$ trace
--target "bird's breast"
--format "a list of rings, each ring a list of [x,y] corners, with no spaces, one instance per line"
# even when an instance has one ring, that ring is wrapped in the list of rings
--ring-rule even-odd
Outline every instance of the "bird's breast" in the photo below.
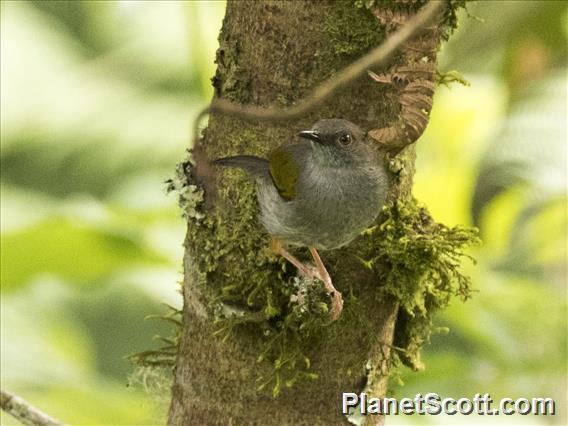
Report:
[[[296,198],[290,201],[286,201],[276,196],[270,187],[264,187],[259,193],[263,222],[269,233],[277,235],[293,244],[314,246],[320,249],[333,249],[347,244],[374,221],[385,199],[384,185],[380,178],[369,173],[359,172],[348,169],[317,170],[308,168],[298,181],[298,189]]]

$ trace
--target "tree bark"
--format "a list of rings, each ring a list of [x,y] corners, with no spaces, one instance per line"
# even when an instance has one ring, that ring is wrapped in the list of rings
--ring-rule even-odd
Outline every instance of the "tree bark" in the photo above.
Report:
[[[347,423],[341,412],[342,392],[368,392],[370,396],[386,396],[388,376],[388,362],[399,306],[397,300],[381,291],[376,274],[362,266],[357,254],[361,252],[363,243],[356,241],[347,248],[321,254],[335,285],[345,298],[344,312],[339,320],[293,342],[311,362],[305,367],[313,379],[298,380],[289,389],[283,383],[276,398],[270,392],[278,380],[284,380],[268,352],[265,361],[257,362],[271,338],[272,325],[277,327],[286,307],[271,305],[271,298],[264,306],[251,295],[251,288],[267,290],[272,285],[288,286],[296,271],[268,250],[268,237],[259,224],[254,185],[237,171],[223,171],[215,180],[215,185],[191,178],[199,191],[204,190],[206,203],[197,198],[189,218],[184,262],[185,276],[183,286],[184,309],[169,418],[170,425],[259,424],[327,425]],[[304,98],[314,87],[384,40],[389,30],[387,23],[376,16],[392,17],[392,6],[383,1],[371,11],[348,2],[254,1],[229,1],[219,40],[218,69],[213,81],[215,96],[244,104],[289,106]],[[401,106],[395,92],[387,85],[378,84],[370,78],[362,78],[301,119],[281,125],[250,123],[217,113],[212,114],[200,144],[209,159],[245,153],[261,156],[280,144],[293,142],[295,134],[323,118],[345,118],[365,129],[385,128],[400,119]],[[390,199],[410,198],[415,150],[411,144],[396,157],[406,172],[394,179]],[[248,320],[223,330],[221,307],[233,306],[251,313]],[[434,47],[439,43],[439,31],[431,31],[424,35]],[[402,66],[413,60],[408,54],[399,54],[393,62]],[[259,390],[259,379],[274,377],[265,390]],[[412,3],[404,6],[406,13],[416,12],[420,5]],[[365,421],[376,425],[383,420],[376,416]],[[306,250],[298,249],[295,253],[307,260]]]

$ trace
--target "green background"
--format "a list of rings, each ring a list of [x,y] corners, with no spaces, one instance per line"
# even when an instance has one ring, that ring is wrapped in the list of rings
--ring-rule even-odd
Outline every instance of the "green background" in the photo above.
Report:
[[[167,373],[134,369],[124,356],[160,345],[151,338],[173,334],[170,324],[144,317],[168,312],[162,303],[181,306],[179,291],[184,227],[174,195],[166,196],[164,181],[172,176],[189,143],[193,116],[212,96],[210,81],[215,69],[213,61],[225,2],[79,2],[3,1],[1,10],[1,385],[52,415],[71,424],[164,424],[169,395]],[[394,393],[399,397],[431,392],[456,398],[489,392],[493,397],[554,397],[558,403],[556,417],[522,416],[491,418],[492,423],[521,424],[566,424],[566,406],[567,84],[566,77],[568,18],[566,1],[488,1],[472,4],[462,13],[459,30],[441,50],[440,71],[459,70],[472,86],[438,87],[429,128],[419,142],[414,195],[427,205],[436,219],[447,224],[479,225],[484,244],[470,251],[479,264],[464,264],[478,292],[465,305],[457,300],[437,318],[437,325],[450,328],[449,334],[436,334],[424,352],[425,372],[404,371]],[[487,418],[413,416],[388,419],[393,424],[475,424]],[[16,424],[2,412],[1,424]]]

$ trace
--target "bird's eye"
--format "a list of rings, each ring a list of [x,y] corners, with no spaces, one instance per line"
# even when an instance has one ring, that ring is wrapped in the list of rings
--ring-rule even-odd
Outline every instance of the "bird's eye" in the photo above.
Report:
[[[338,140],[341,145],[346,146],[352,143],[352,139],[351,135],[347,133],[348,134],[342,134],[344,135],[340,136]]]

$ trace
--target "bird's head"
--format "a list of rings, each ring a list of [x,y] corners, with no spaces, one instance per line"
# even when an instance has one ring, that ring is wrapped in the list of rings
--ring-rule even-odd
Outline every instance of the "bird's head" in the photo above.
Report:
[[[300,132],[298,136],[310,140],[316,157],[322,164],[326,164],[332,166],[346,166],[363,162],[373,161],[374,155],[374,150],[364,131],[350,121],[343,119],[321,119],[309,130]]]

